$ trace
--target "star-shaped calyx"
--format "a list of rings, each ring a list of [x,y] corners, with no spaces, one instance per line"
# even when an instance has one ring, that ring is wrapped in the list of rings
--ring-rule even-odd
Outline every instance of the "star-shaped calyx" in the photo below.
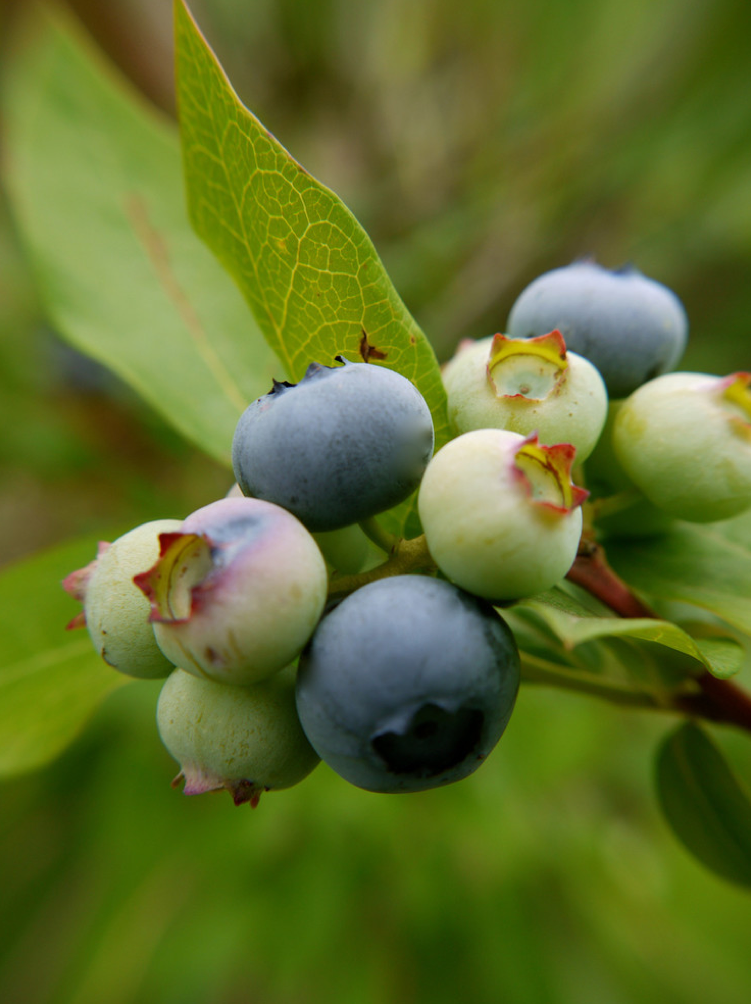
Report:
[[[586,490],[574,484],[571,473],[576,451],[570,444],[541,445],[536,434],[531,434],[516,450],[514,456],[514,477],[521,484],[533,503],[562,514],[568,513],[582,504],[589,494]]]
[[[546,334],[528,339],[514,339],[499,333],[494,336],[487,365],[487,377],[496,395],[500,397],[520,397],[532,401],[542,401],[557,390],[563,381],[568,365],[565,342],[559,330],[554,330]]]

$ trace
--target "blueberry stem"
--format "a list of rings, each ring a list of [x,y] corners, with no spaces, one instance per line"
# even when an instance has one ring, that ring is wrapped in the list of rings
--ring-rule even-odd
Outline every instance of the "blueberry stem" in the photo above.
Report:
[[[399,544],[400,540],[398,536],[388,533],[374,517],[370,517],[359,522],[359,525],[365,535],[379,548],[388,554],[392,554]]]
[[[436,570],[436,565],[429,553],[424,534],[416,538],[397,540],[390,556],[386,561],[366,572],[334,578],[330,582],[328,595],[330,599],[340,599],[371,582],[391,576],[415,573],[434,574]]]
[[[583,538],[577,557],[566,578],[587,591],[621,617],[632,618],[659,618],[655,612],[640,600],[610,566],[601,545]],[[731,681],[718,679],[705,670],[700,676],[692,678],[701,692],[692,694],[675,693],[664,709],[680,711],[712,721],[730,724],[751,732],[751,695]]]
[[[562,669],[544,660],[522,651],[522,680],[527,683],[533,683],[552,686],[598,697],[615,704],[657,710],[674,710],[674,707],[650,692],[634,690],[617,684],[608,683],[587,673],[570,669]]]
[[[616,574],[607,561],[602,547],[593,541],[583,537],[579,548],[579,552],[566,578],[598,599],[621,617],[632,618],[650,618],[659,619],[657,614],[639,600],[625,582]]]

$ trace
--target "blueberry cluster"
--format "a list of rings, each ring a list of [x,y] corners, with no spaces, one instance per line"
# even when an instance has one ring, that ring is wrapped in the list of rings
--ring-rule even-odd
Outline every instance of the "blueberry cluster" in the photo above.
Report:
[[[580,546],[586,490],[572,481],[574,463],[596,497],[616,493],[631,497],[642,534],[677,519],[716,521],[751,507],[751,376],[667,372],[680,358],[687,332],[684,310],[671,292],[633,269],[611,272],[587,261],[542,275],[521,294],[510,314],[507,334],[463,344],[442,371],[454,437],[435,454],[431,410],[413,384],[398,372],[373,363],[312,364],[299,384],[275,383],[271,392],[251,403],[237,424],[232,450],[236,487],[183,520],[154,520],[101,547],[94,562],[66,578],[65,588],[84,604],[79,618],[105,661],[121,672],[139,678],[166,678],[158,703],[157,722],[163,743],[178,762],[188,795],[226,787],[236,802],[256,804],[262,791],[294,786],[322,760],[352,784],[379,793],[416,791],[457,781],[475,770],[498,743],[512,713],[520,680],[520,654],[499,607],[550,589],[568,574]],[[415,494],[424,536],[410,541],[389,540],[375,518]],[[370,536],[389,554],[376,560]],[[603,518],[596,532],[620,532]]]

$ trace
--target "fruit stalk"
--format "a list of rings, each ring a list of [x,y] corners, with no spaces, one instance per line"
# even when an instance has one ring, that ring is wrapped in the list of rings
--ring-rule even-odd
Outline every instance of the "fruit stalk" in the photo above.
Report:
[[[389,558],[369,571],[360,573],[331,578],[328,594],[328,600],[341,599],[365,585],[383,578],[419,572],[430,574],[436,572],[436,565],[429,553],[424,535],[411,539],[404,539],[398,542]]]
[[[620,616],[626,618],[658,618],[657,614],[641,601],[609,565],[602,547],[594,542],[583,539],[576,560],[565,578],[584,589]],[[675,695],[671,705],[671,709],[720,723],[731,724],[751,733],[751,695],[730,680],[720,680],[706,670],[694,679],[701,692],[689,695]]]

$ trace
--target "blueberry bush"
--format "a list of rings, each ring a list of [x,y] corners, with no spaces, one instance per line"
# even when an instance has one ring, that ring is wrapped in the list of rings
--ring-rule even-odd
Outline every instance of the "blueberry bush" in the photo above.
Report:
[[[187,7],[176,0],[175,23],[179,137],[119,83],[62,18],[46,14],[44,38],[17,68],[9,112],[8,186],[12,210],[54,327],[70,344],[120,377],[186,442],[227,470],[226,497],[209,496],[194,512],[153,512],[151,521],[101,542],[90,534],[1,571],[2,668],[0,672],[0,774],[13,779],[68,755],[109,692],[140,688],[154,698],[158,734],[180,770],[174,783],[191,796],[226,788],[234,801],[272,815],[312,783],[319,759],[356,788],[383,793],[413,793],[454,783],[470,786],[506,751],[504,732],[526,690],[554,692],[556,714],[582,695],[605,714],[650,715],[662,725],[653,753],[656,802],[678,841],[707,869],[737,887],[751,887],[751,798],[727,751],[751,733],[751,695],[740,681],[751,653],[751,374],[679,371],[689,324],[678,296],[631,266],[613,271],[581,259],[545,273],[520,292],[501,331],[455,344],[444,363],[401,299],[367,233],[339,196],[310,175],[240,100]]]

